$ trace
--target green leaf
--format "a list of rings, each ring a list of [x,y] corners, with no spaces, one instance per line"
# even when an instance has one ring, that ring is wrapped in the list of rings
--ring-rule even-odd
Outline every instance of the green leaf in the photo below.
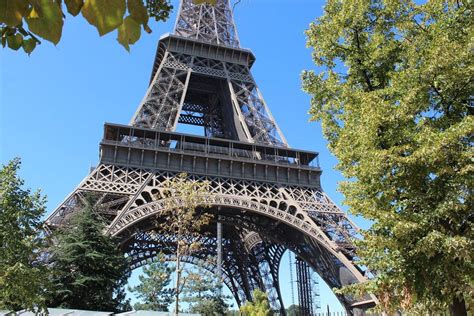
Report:
[[[18,33],[14,35],[11,35],[7,37],[8,47],[14,50],[18,50],[22,45],[23,41],[23,36],[20,34]]]
[[[141,31],[140,26],[131,16],[127,16],[122,24],[118,29],[118,35],[117,39],[119,43],[123,45],[127,50],[128,51],[130,50],[129,46],[130,44],[134,44],[140,37],[140,33]]]
[[[65,5],[66,3],[67,10],[71,15],[76,16],[79,14],[84,4],[84,0],[65,0]]]
[[[29,56],[34,49],[35,49],[37,42],[35,39],[31,38],[30,39],[24,40],[23,43],[23,49]]]
[[[13,27],[21,24],[23,17],[28,14],[29,5],[27,0],[0,0],[0,23],[4,23],[9,26]]]
[[[85,18],[88,22],[96,27],[98,31],[101,36],[110,32],[118,27],[122,24],[126,8],[125,0],[86,0],[82,9],[82,13]]]
[[[142,0],[128,0],[128,4],[127,4],[130,15],[137,23],[141,24],[145,25],[144,26],[148,24],[148,19],[149,19],[147,10],[145,6],[144,5]]]
[[[61,8],[57,2],[50,0],[37,0],[33,1],[33,9],[26,20],[30,31],[47,40],[57,44],[61,39],[63,24],[63,15]]]

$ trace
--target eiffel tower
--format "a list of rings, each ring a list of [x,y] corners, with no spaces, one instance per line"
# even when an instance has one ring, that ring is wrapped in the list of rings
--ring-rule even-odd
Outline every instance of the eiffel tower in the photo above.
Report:
[[[187,172],[190,181],[209,181],[210,189],[206,199],[218,221],[206,239],[202,250],[181,260],[188,263],[200,265],[211,272],[219,274],[239,305],[252,299],[252,291],[258,287],[268,293],[272,309],[285,316],[281,287],[287,286],[279,283],[279,267],[285,250],[291,250],[296,257],[298,299],[304,315],[312,315],[312,295],[309,276],[312,268],[332,288],[365,281],[364,271],[358,264],[352,239],[358,237],[358,229],[338,206],[323,192],[320,182],[321,170],[318,164],[318,153],[290,148],[266,104],[250,71],[255,59],[251,51],[240,47],[229,0],[217,0],[216,4],[196,4],[191,0],[182,0],[173,34],[166,34],[159,40],[148,89],[136,112],[128,125],[105,123],[99,164],[57,208],[45,222],[51,229],[66,225],[70,217],[87,203],[86,195],[93,195],[108,222],[107,233],[119,237],[124,252],[130,260],[130,269],[135,269],[152,261],[159,252],[164,252],[168,259],[172,259],[174,236],[152,233],[154,220],[168,204],[160,194],[164,182],[182,172]],[[375,297],[358,298],[345,295],[336,295],[349,314],[357,314],[375,303]],[[177,123],[202,126],[205,136],[176,133]],[[207,256],[219,256],[218,263],[210,263]]]

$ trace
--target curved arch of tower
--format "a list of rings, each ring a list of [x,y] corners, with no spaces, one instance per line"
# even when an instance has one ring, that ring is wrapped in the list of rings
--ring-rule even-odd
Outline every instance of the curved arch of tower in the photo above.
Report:
[[[163,35],[159,41],[149,86],[129,125],[105,123],[103,138],[100,144],[100,163],[58,207],[46,221],[51,228],[69,224],[67,220],[87,202],[84,195],[92,195],[109,222],[107,233],[119,237],[123,251],[131,258],[131,270],[148,263],[161,251],[169,258],[173,257],[174,236],[160,233],[154,224],[167,204],[160,194],[164,182],[182,172],[187,172],[190,181],[206,181],[210,183],[209,193],[204,197],[216,221],[205,228],[207,237],[200,252],[182,259],[188,263],[205,265],[205,269],[219,274],[239,305],[252,299],[252,291],[258,287],[268,293],[272,307],[284,316],[285,310],[278,275],[281,259],[287,249],[295,253],[299,262],[298,296],[305,315],[312,315],[310,280],[304,277],[308,269],[314,269],[331,288],[339,288],[345,285],[365,281],[364,271],[357,263],[356,249],[352,240],[359,237],[357,228],[346,215],[323,191],[320,184],[321,170],[317,163],[318,153],[290,148],[267,106],[250,72],[255,59],[251,51],[241,48],[228,0],[218,0],[215,6],[204,3],[196,6],[191,0],[182,0],[173,34]],[[356,314],[376,303],[373,297],[357,298],[337,295],[349,313]],[[203,126],[205,136],[188,135],[176,132],[177,123]],[[220,263],[211,263],[207,259],[219,256]]]

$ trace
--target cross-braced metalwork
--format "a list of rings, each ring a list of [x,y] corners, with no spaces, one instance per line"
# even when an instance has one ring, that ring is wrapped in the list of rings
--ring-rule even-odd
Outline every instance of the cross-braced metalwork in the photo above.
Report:
[[[172,260],[176,241],[174,236],[164,234],[157,229],[157,221],[163,220],[161,214],[169,204],[163,194],[164,183],[181,172],[187,172],[189,181],[209,182],[209,191],[203,198],[211,208],[207,209],[223,227],[219,239],[215,223],[202,228],[206,238],[200,251],[181,259],[185,262],[200,265],[214,273],[222,266],[222,280],[232,293],[239,305],[252,299],[252,290],[259,288],[267,292],[273,309],[286,314],[277,272],[285,250],[291,250],[297,257],[298,298],[306,314],[311,314],[313,294],[309,276],[314,269],[330,287],[339,288],[347,284],[366,281],[363,269],[358,264],[353,239],[359,237],[357,228],[340,208],[321,189],[317,153],[291,149],[271,114],[250,72],[255,59],[251,51],[240,48],[228,0],[217,0],[216,6],[206,4],[196,5],[190,0],[182,0],[174,34],[162,37],[158,46],[149,87],[129,125],[105,124],[103,138],[100,145],[100,163],[47,219],[50,228],[68,224],[70,217],[87,203],[86,194],[92,196],[108,220],[107,233],[120,238],[123,251],[131,258],[131,270],[152,261],[160,251]],[[338,295],[342,304],[353,313],[361,306],[373,305],[374,297],[359,298]],[[204,136],[180,134],[175,131],[179,123],[202,126]],[[217,256],[216,243],[222,239],[222,257],[218,262],[208,259]]]

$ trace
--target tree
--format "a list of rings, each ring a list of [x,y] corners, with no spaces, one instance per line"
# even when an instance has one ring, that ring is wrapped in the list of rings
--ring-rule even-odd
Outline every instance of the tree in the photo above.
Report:
[[[173,290],[166,287],[171,283],[171,277],[172,269],[168,263],[164,262],[164,258],[162,254],[160,254],[153,263],[143,268],[144,275],[140,275],[139,278],[140,284],[130,289],[130,291],[138,294],[138,297],[144,301],[144,303],[138,303],[134,305],[135,310],[168,311],[168,306],[171,305]]]
[[[258,289],[253,291],[253,302],[248,302],[244,305],[240,307],[240,311],[241,311],[243,315],[262,316],[268,316],[273,315],[270,306],[268,299],[267,294]]]
[[[5,165],[0,169],[0,287],[0,309],[14,310],[27,309],[31,311],[38,311],[46,308],[46,301],[48,285],[48,270],[42,259],[42,251],[45,246],[45,239],[42,233],[42,224],[41,219],[45,211],[45,198],[41,196],[39,191],[33,193],[28,189],[23,189],[24,182],[17,174],[21,164],[20,159],[16,158]]]
[[[300,306],[298,305],[293,304],[288,307],[287,311],[286,311],[288,316],[297,316],[302,315],[302,310]]]
[[[187,278],[181,278],[183,270],[181,258],[185,256],[190,256],[201,249],[203,236],[202,228],[210,223],[211,216],[202,211],[198,211],[198,207],[206,208],[206,198],[209,186],[207,182],[200,182],[189,180],[184,172],[164,183],[164,188],[161,193],[161,198],[165,199],[166,206],[161,214],[161,221],[156,223],[160,234],[164,233],[174,236],[176,242],[175,257],[176,276],[175,297],[175,314],[177,315],[179,311],[179,297],[183,289],[186,284]]]
[[[52,253],[51,260],[54,270],[53,278],[54,296],[49,306],[105,311],[122,311],[129,308],[129,303],[125,299],[124,287],[129,276],[128,267],[128,262],[118,247],[116,239],[103,233],[105,225],[91,196],[87,196],[87,205],[73,216],[69,225],[55,233],[56,242],[51,249]]]
[[[419,307],[425,310],[445,310],[449,304],[453,314],[466,315],[465,299],[472,300],[473,252],[473,200],[471,192],[474,178],[472,172],[473,98],[473,70],[472,39],[473,29],[472,4],[468,1],[450,1],[434,0],[423,3],[408,1],[346,1],[328,0],[324,15],[311,25],[307,33],[308,43],[313,49],[313,59],[322,71],[318,76],[312,71],[303,72],[304,89],[312,95],[310,114],[314,120],[320,120],[331,150],[339,160],[337,167],[349,181],[343,182],[340,188],[352,213],[373,221],[371,228],[363,232],[364,239],[358,243],[358,255],[363,259],[360,263],[367,266],[377,274],[371,281],[346,288],[347,292],[376,294],[384,310],[412,310]]]
[[[187,281],[182,291],[184,296],[182,300],[185,302],[189,303],[190,308],[189,309],[191,313],[197,313],[203,315],[225,315],[229,306],[226,302],[230,297],[222,295],[222,285],[219,280],[216,280],[209,272],[198,266],[195,266],[193,270],[188,270]]]
[[[21,47],[28,55],[35,49],[36,45],[41,43],[40,38],[56,44],[61,40],[63,26],[66,16],[66,12],[75,17],[81,13],[86,20],[97,29],[100,37],[117,29],[117,41],[129,51],[129,46],[139,40],[142,28],[148,33],[152,33],[148,23],[150,18],[160,21],[166,21],[173,7],[168,0],[146,0],[144,4],[143,0],[64,0],[64,5],[62,0],[0,0],[0,33],[3,48],[7,45],[10,49],[17,50]],[[196,4],[207,2],[213,4],[216,0],[194,0]]]

